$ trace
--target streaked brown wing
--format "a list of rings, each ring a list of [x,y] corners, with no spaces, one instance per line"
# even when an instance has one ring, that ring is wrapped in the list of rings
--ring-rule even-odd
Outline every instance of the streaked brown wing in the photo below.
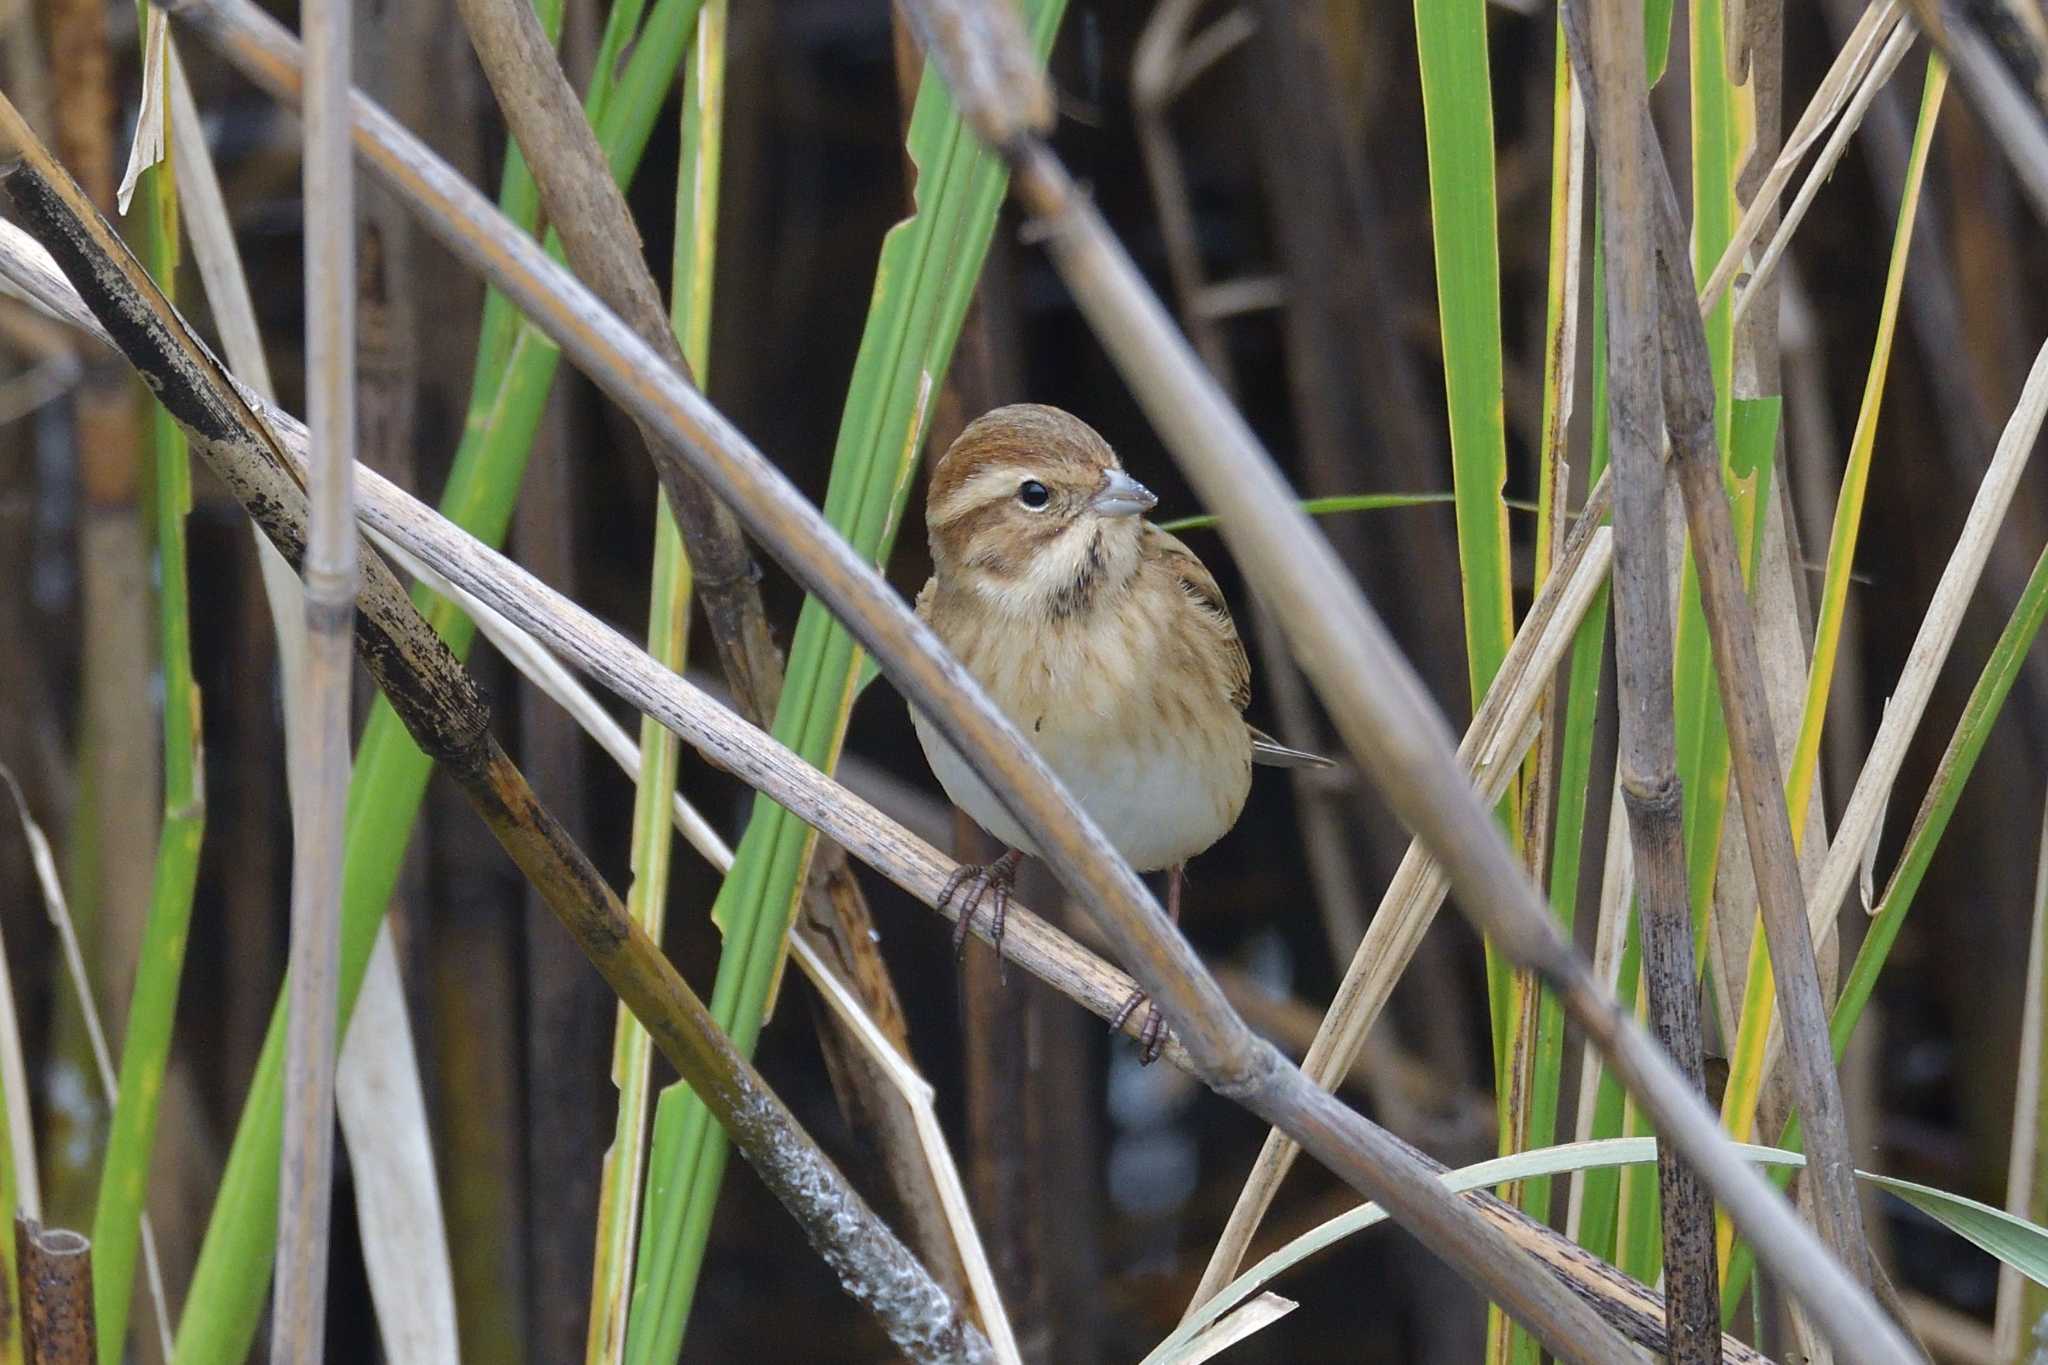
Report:
[[[1240,712],[1250,703],[1250,668],[1247,655],[1216,580],[1196,556],[1176,537],[1148,523],[1145,527],[1145,553],[1170,573],[1197,610],[1191,615],[1196,627],[1211,636],[1230,686],[1230,700]]]

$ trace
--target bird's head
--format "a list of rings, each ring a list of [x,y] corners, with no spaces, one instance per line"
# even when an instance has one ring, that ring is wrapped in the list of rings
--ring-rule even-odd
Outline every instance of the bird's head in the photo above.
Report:
[[[970,424],[933,468],[927,500],[927,520],[934,563],[943,586],[974,591],[1005,610],[1063,618],[1087,609],[1101,590],[1126,583],[1136,568],[1143,514],[1156,504],[1157,497],[1125,472],[1110,445],[1086,423],[1055,407],[1020,404],[993,409]]]

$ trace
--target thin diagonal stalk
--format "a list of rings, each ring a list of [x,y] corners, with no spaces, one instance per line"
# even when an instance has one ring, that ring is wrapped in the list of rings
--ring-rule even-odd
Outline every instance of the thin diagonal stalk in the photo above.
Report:
[[[1754,241],[1775,221],[1778,198],[1797,166],[1839,112],[1902,16],[1899,0],[1873,0],[1865,9],[1765,176],[1701,286],[1701,298],[1709,304],[1715,304],[1744,265]]]
[[[354,166],[350,151],[350,0],[310,0],[304,11],[307,47],[304,156],[306,357],[312,464],[302,570],[307,631],[302,706],[290,729],[293,829],[291,930],[278,1261],[271,1342],[272,1359],[318,1365],[324,1354],[339,984],[339,929],[346,805],[350,770],[349,722],[351,639],[357,577],[352,477],[355,441],[355,264]]]
[[[1737,300],[1735,312],[1739,322],[1746,317],[1758,300],[1771,298],[1776,268],[1821,186],[1826,183],[1877,94],[1890,79],[1916,40],[1917,30],[1912,23],[1900,23],[1884,43],[1822,151],[1755,266]]]
[[[1606,577],[1612,546],[1600,522],[1605,517],[1604,482],[1523,622],[1518,637],[1458,749],[1458,760],[1486,800],[1499,800],[1534,727],[1544,678],[1555,669],[1571,632]],[[1408,848],[1340,982],[1302,1065],[1314,1082],[1329,1088],[1349,1069],[1449,890],[1448,877],[1419,839]],[[1236,1275],[1253,1236],[1300,1148],[1277,1129],[1267,1139],[1226,1222],[1189,1308],[1200,1305]]]
[[[989,1360],[987,1342],[888,1229],[881,1224],[709,1018],[704,1007],[539,800],[490,735],[490,716],[477,687],[415,609],[379,557],[368,556],[358,592],[357,633],[364,663],[401,713],[413,738],[436,757],[611,985],[650,1029],[667,1058],[704,1094],[773,1192],[798,1217],[814,1245],[850,1291],[876,1312],[898,1348],[920,1360]],[[302,555],[309,540],[310,501],[296,480],[310,468],[291,457],[161,297],[6,102],[0,99],[0,148],[21,158],[4,180],[19,212],[39,229],[73,275],[90,281],[102,315],[120,325],[129,359],[155,378],[159,394],[236,497],[288,557]]]

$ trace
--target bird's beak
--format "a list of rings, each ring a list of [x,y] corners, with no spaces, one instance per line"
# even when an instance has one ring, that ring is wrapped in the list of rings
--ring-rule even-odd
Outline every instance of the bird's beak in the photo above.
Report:
[[[1126,516],[1144,513],[1156,505],[1157,497],[1143,485],[1120,469],[1112,469],[1106,472],[1104,484],[1090,500],[1089,506],[1092,511],[1102,516]]]

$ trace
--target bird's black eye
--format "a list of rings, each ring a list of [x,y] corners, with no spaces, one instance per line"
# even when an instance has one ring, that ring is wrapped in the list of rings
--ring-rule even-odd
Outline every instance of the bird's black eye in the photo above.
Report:
[[[1020,485],[1017,496],[1019,501],[1028,509],[1037,510],[1045,508],[1050,502],[1050,492],[1044,484],[1036,480],[1026,480]]]

